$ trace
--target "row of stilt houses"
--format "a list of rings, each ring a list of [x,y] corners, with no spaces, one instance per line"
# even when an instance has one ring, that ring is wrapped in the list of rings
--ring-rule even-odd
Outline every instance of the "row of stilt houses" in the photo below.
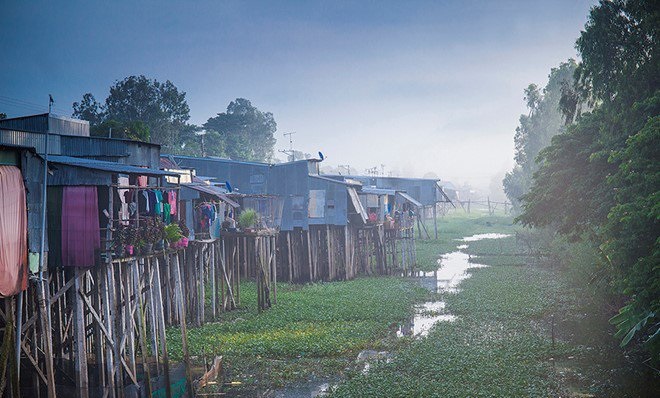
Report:
[[[143,142],[89,136],[88,122],[47,114],[0,120],[0,370],[0,396],[157,397],[192,396],[195,387],[187,347],[187,328],[222,319],[222,313],[241,307],[241,279],[256,281],[259,312],[277,303],[277,281],[300,283],[351,279],[359,275],[410,274],[415,266],[415,229],[422,234],[421,213],[447,200],[434,179],[379,179],[357,176],[331,176],[319,174],[320,159],[274,164],[160,154],[160,146]],[[176,363],[169,359],[166,332],[170,327],[180,328],[183,358]]]

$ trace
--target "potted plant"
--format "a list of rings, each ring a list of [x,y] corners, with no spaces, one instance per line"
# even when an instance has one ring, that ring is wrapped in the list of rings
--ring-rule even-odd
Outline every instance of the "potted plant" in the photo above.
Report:
[[[153,249],[155,243],[162,239],[162,234],[160,229],[158,225],[157,218],[147,218],[142,225],[141,230],[141,235],[144,241],[144,250],[143,254],[148,255],[152,253]]]
[[[124,249],[125,251],[124,245],[126,244],[127,232],[127,227],[121,223],[114,231],[113,237],[114,243],[115,254],[118,258],[124,255]]]
[[[165,240],[169,243],[171,247],[176,248],[176,243],[180,241],[182,237],[181,231],[178,224],[171,224],[164,227],[164,236]]]
[[[165,233],[164,231],[165,225],[162,220],[157,216],[154,220],[152,234],[155,236],[156,240],[154,244],[154,250],[160,251],[164,249],[164,237]]]
[[[257,212],[253,209],[246,209],[240,213],[238,222],[240,227],[247,232],[251,232],[251,228],[252,229],[256,223],[257,219]]]
[[[132,225],[128,225],[130,226],[126,226],[126,230],[125,241],[126,253],[129,255],[134,255],[135,251],[135,246],[138,241],[139,233],[138,228]]]

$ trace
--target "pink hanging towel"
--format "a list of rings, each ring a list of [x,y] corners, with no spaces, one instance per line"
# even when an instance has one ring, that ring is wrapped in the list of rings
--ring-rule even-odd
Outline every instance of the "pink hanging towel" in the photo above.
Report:
[[[21,170],[14,166],[0,166],[0,290],[0,297],[7,297],[12,296],[26,289],[27,279],[27,219],[26,196]]]
[[[89,267],[95,265],[96,261],[95,253],[100,247],[100,233],[97,194],[96,186],[68,186],[63,188],[62,199],[62,266],[81,267]]]
[[[174,216],[177,212],[177,192],[175,191],[169,191],[168,194],[168,202],[170,205],[170,214]]]

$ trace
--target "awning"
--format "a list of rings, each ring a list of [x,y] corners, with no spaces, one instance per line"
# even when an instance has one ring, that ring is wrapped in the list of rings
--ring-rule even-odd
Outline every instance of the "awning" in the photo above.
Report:
[[[52,163],[103,171],[120,174],[129,174],[151,176],[157,177],[166,176],[175,176],[178,174],[155,169],[138,167],[112,162],[84,158],[56,155],[48,155],[48,162]]]
[[[190,188],[191,189],[214,196],[233,207],[236,208],[241,207],[238,203],[229,198],[225,193],[221,192],[216,188],[208,185],[186,184],[181,184],[182,187]]]
[[[443,201],[438,201],[441,202],[450,203],[454,208],[456,207],[454,204],[444,191],[442,187],[439,183],[436,183],[436,187],[445,200]]]
[[[366,224],[368,217],[366,210],[362,204],[354,187],[346,187],[352,204],[356,211],[360,216],[364,224]]]
[[[409,195],[407,193],[399,191],[396,194],[416,207],[419,208],[423,207],[422,203],[419,202]]]

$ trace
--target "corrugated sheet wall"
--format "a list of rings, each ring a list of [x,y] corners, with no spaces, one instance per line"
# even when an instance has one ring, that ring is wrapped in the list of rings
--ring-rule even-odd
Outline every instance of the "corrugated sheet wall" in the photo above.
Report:
[[[42,133],[38,133],[14,130],[0,129],[0,143],[4,144],[30,147],[35,149],[38,153],[43,154],[45,151],[45,139],[46,135]],[[49,135],[49,153],[58,155],[62,154],[61,143],[61,136],[55,135]]]

